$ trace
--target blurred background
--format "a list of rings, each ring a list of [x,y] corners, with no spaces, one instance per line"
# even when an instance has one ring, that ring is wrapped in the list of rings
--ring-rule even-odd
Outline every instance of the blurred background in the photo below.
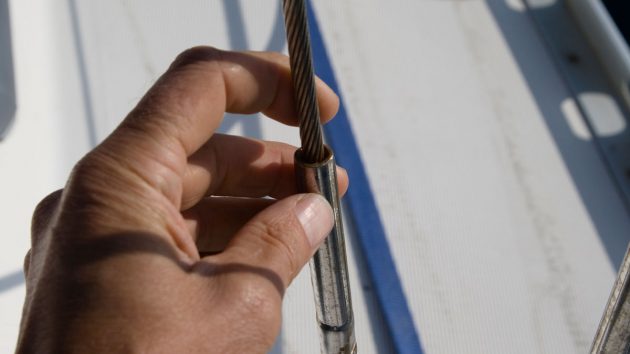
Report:
[[[356,141],[385,234],[407,305],[424,353],[578,353],[588,351],[630,237],[630,135],[628,127],[630,100],[629,8],[624,1],[576,0],[311,0],[312,7],[326,55],[316,55],[316,67],[331,65],[352,131],[348,139]],[[181,50],[200,44],[238,50],[287,51],[281,0],[110,0],[0,0],[0,247],[0,353],[14,351],[24,293],[22,262],[29,245],[30,216],[38,200],[62,187],[74,163],[110,133]],[[381,282],[365,269],[371,260],[360,251],[363,236],[348,221],[349,257],[359,353],[395,353],[394,336],[403,336],[386,319],[387,299],[374,299]],[[320,353],[309,275],[305,269],[286,294],[283,330],[271,353]],[[299,145],[298,129],[280,125],[259,115],[249,116],[227,115],[220,131]],[[357,223],[373,223],[376,216],[345,208]],[[350,169],[351,187],[360,171]]]

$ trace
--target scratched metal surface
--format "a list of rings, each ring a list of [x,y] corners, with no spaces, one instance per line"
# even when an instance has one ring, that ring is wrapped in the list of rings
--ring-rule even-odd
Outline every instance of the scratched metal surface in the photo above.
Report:
[[[319,0],[313,3],[380,208],[393,252],[426,353],[584,353],[591,340],[614,278],[620,252],[607,252],[626,245],[630,229],[628,216],[573,101],[520,0],[419,1]],[[5,231],[0,241],[0,353],[13,351],[24,289],[19,268],[28,245],[28,222],[35,203],[53,189],[61,188],[72,164],[111,131],[180,50],[194,45],[208,44],[224,48],[286,51],[278,1],[200,0],[183,3],[172,0],[149,1],[13,0],[10,4],[17,110],[13,128],[0,144],[0,219]],[[303,271],[287,294],[282,333],[273,353],[318,353],[318,348],[308,273]],[[366,283],[350,249],[350,257],[359,346],[363,353],[388,353],[388,347]],[[221,130],[298,144],[297,130],[253,117],[229,116]]]

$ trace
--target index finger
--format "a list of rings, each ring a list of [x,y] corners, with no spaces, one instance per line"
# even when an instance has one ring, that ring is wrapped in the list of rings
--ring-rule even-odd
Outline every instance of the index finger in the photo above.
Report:
[[[160,78],[120,126],[114,134],[124,135],[128,132],[136,139],[148,139],[163,147],[180,147],[185,155],[189,156],[208,140],[221,123],[224,112],[245,113],[262,112],[274,119],[286,124],[297,125],[297,120],[294,105],[288,57],[277,53],[253,52],[228,52],[209,47],[197,47],[188,50],[179,56],[164,75]],[[327,121],[336,113],[338,106],[338,97],[321,80],[317,80],[317,93],[322,121]]]

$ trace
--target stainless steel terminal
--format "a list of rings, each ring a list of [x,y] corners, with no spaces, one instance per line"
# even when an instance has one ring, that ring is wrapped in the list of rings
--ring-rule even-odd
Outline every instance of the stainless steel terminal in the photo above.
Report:
[[[344,235],[337,187],[336,166],[332,151],[324,146],[315,88],[305,0],[284,0],[284,13],[291,68],[295,104],[300,128],[301,148],[295,154],[297,185],[301,192],[319,193],[327,199],[333,209],[335,222],[332,231],[310,262],[311,276],[316,306],[316,314],[321,334],[321,351],[325,354],[347,354],[356,353],[356,343],[354,333],[354,324],[346,257]]]
[[[354,335],[354,324],[349,281],[348,277],[344,235],[337,187],[336,166],[333,154],[329,148],[325,147],[325,160],[319,163],[309,163],[304,161],[303,150],[298,150],[295,155],[296,173],[299,190],[303,192],[318,193],[324,196],[331,205],[334,213],[335,223],[330,234],[310,262],[311,276],[316,306],[316,313],[321,333],[322,353],[347,354],[356,353],[356,343]]]

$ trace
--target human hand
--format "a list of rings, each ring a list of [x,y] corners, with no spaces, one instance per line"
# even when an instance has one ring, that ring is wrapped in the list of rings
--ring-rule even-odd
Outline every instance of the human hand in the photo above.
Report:
[[[285,124],[297,125],[293,103],[288,58],[279,54],[226,52],[201,46],[182,53],[118,128],[76,165],[64,189],[48,196],[39,204],[33,216],[32,247],[25,260],[26,294],[17,353],[104,353],[127,352],[166,353],[265,353],[272,345],[280,329],[282,296],[288,285],[314,253],[333,225],[331,208],[321,196],[296,193],[293,171],[293,147],[285,144],[214,134],[226,112],[249,113],[261,112]],[[338,108],[338,97],[319,80],[317,90],[322,121],[330,120]],[[345,171],[338,170],[340,192],[346,191],[348,180]]]

